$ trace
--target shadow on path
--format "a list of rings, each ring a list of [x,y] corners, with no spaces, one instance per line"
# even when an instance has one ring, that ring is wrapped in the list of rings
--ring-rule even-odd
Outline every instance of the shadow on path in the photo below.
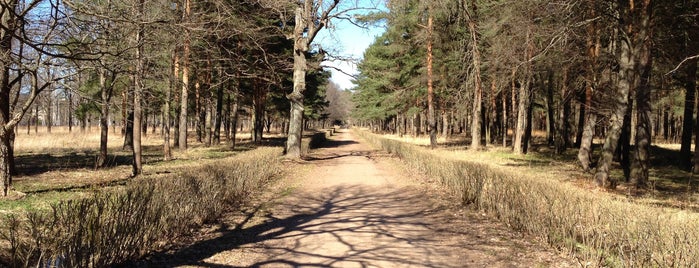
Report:
[[[419,210],[413,205],[423,198],[418,194],[402,191],[378,192],[370,187],[358,186],[336,186],[321,194],[303,195],[289,203],[288,215],[282,217],[266,216],[263,223],[247,227],[241,226],[258,212],[259,208],[248,213],[246,220],[237,225],[219,230],[219,237],[199,242],[172,252],[155,254],[142,261],[121,264],[114,267],[169,267],[185,265],[195,265],[201,267],[254,267],[271,266],[311,267],[354,266],[365,267],[385,263],[401,266],[442,267],[462,267],[462,265],[443,263],[433,239],[436,233],[445,231],[420,220],[435,216],[435,210]],[[272,257],[256,263],[237,266],[207,263],[206,259],[222,252],[240,248],[261,249],[274,252]],[[294,241],[289,245],[279,246],[278,243],[267,243],[275,240]],[[316,244],[316,248],[308,248],[308,244]],[[327,248],[319,251],[318,246]],[[417,256],[427,256],[426,259]]]

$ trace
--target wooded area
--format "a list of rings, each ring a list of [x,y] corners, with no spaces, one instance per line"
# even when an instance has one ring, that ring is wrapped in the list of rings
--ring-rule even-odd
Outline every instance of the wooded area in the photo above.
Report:
[[[613,161],[618,161],[623,169],[625,182],[641,189],[647,185],[652,142],[681,142],[681,168],[699,172],[699,150],[692,151],[693,136],[698,143],[696,78],[699,41],[699,25],[696,19],[699,6],[698,1],[652,1],[560,0],[556,1],[438,0],[425,1],[397,0],[388,2],[389,11],[368,16],[366,20],[387,22],[387,29],[365,53],[353,98],[357,106],[353,115],[357,122],[376,131],[415,135],[429,134],[434,147],[437,134],[446,137],[462,133],[471,137],[470,149],[477,150],[486,144],[511,147],[518,154],[527,154],[535,131],[545,132],[547,144],[559,154],[570,148],[577,148],[580,167],[586,171],[593,171],[596,185],[613,189],[621,181],[609,174]],[[597,138],[602,142],[600,148],[592,144]]]
[[[337,119],[329,115],[348,112],[324,110],[328,104],[325,98],[329,75],[319,64],[325,57],[323,50],[313,45],[314,36],[333,19],[354,6],[347,5],[339,6],[340,1],[249,1],[71,0],[8,0],[0,2],[0,70],[0,125],[0,175],[4,183],[5,196],[11,187],[14,165],[13,146],[15,133],[24,125],[28,134],[42,125],[50,132],[52,126],[67,126],[70,132],[79,125],[81,131],[94,125],[100,128],[101,141],[95,168],[106,167],[108,135],[119,133],[124,136],[123,148],[133,152],[133,177],[143,172],[141,137],[149,132],[163,135],[163,159],[171,159],[171,146],[187,151],[189,130],[194,130],[197,142],[206,145],[225,143],[235,146],[236,132],[250,130],[253,142],[260,142],[264,130],[290,134],[287,149],[287,156],[299,158],[301,131],[314,123],[324,124]],[[335,98],[349,98],[335,84],[327,88]]]

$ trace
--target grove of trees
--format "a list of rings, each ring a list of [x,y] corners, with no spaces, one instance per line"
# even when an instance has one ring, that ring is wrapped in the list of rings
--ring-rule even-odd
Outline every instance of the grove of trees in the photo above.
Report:
[[[581,168],[593,172],[596,185],[613,189],[620,181],[609,174],[614,160],[624,169],[624,180],[636,187],[645,187],[648,182],[652,140],[657,139],[681,142],[680,160],[683,169],[699,171],[699,149],[692,153],[693,136],[698,143],[696,78],[699,43],[699,1],[557,0],[553,1],[531,0],[512,1],[490,0],[389,0],[387,12],[374,14],[369,19],[385,21],[388,29],[365,51],[353,99],[357,106],[352,116],[362,124],[379,131],[416,135],[429,134],[434,147],[437,135],[448,136],[461,132],[471,138],[470,149],[477,150],[486,144],[508,146],[517,154],[526,154],[531,146],[533,131],[545,131],[547,144],[558,154],[575,147]],[[592,146],[595,138],[602,139],[602,147]]]
[[[213,0],[202,1],[180,0],[1,0],[0,5],[0,177],[4,183],[4,193],[11,189],[14,161],[13,142],[20,123],[26,124],[28,133],[41,122],[50,133],[52,125],[67,124],[70,130],[76,125],[83,129],[95,125],[100,127],[100,145],[95,164],[97,169],[107,165],[109,134],[117,132],[117,124],[124,138],[123,148],[133,153],[133,176],[139,175],[143,170],[141,135],[148,134],[148,127],[160,126],[163,139],[163,160],[172,159],[172,146],[184,151],[188,148],[188,138],[193,128],[197,141],[207,146],[224,143],[234,147],[241,116],[248,118],[253,142],[261,142],[263,131],[275,127],[281,132],[289,132],[288,156],[299,157],[300,137],[305,121],[327,120],[329,113],[323,111],[328,104],[325,97],[329,74],[319,66],[325,55],[312,41],[318,32],[339,16],[354,6],[340,5],[340,1],[301,1]],[[342,109],[332,112],[336,116],[347,116],[347,112]],[[347,94],[329,90],[345,99]]]

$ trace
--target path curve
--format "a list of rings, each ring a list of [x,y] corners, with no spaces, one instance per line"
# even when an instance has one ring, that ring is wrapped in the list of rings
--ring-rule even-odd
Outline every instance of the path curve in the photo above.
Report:
[[[292,182],[296,184],[294,191],[287,191],[273,203],[262,204],[244,224],[214,232],[216,236],[148,262],[150,267],[159,259],[162,266],[175,267],[452,267],[573,267],[572,263],[555,252],[475,212],[460,210],[434,192],[436,188],[414,179],[416,175],[395,166],[398,161],[373,150],[346,131],[338,133],[329,140],[324,148],[314,150],[306,163],[299,165],[307,169]]]

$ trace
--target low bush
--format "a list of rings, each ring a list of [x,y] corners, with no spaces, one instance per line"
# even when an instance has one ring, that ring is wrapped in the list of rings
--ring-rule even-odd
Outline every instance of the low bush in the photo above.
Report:
[[[555,247],[567,250],[579,258],[582,266],[628,267],[694,267],[699,261],[699,216],[695,213],[636,204],[628,200],[596,193],[554,180],[537,178],[531,175],[502,170],[486,165],[448,158],[428,149],[400,142],[359,130],[358,135],[377,146],[402,158],[405,163],[440,181],[455,196],[464,204],[492,215],[515,229],[539,236]]]
[[[136,179],[122,188],[95,193],[92,197],[56,203],[49,211],[28,212],[23,215],[11,215],[5,220],[3,238],[10,244],[9,265],[17,267],[103,267],[140,257],[166,243],[167,239],[189,233],[196,227],[219,218],[226,208],[243,201],[281,171],[280,148],[260,148],[241,155],[189,170],[181,174],[171,174],[164,177]]]

